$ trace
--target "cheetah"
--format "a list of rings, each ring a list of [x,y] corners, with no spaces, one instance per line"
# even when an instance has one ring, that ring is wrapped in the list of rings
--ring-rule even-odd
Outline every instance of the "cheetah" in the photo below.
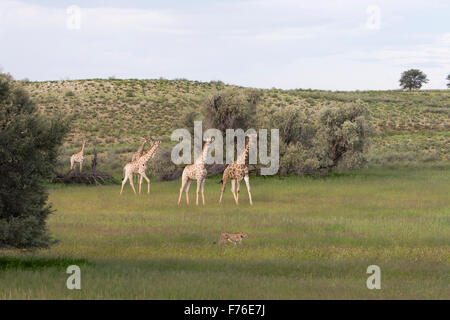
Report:
[[[222,232],[218,244],[226,244],[226,240],[227,241],[234,243],[235,246],[238,242],[241,246],[242,242],[242,239],[249,236],[248,235],[248,234],[244,232],[236,233],[232,233]]]

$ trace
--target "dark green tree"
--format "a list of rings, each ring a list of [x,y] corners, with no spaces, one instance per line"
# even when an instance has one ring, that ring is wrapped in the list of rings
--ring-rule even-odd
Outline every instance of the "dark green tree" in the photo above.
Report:
[[[39,113],[35,105],[20,83],[15,81],[9,74],[0,73],[0,231],[0,248],[46,248],[53,242],[46,229],[46,219],[52,211],[50,206],[47,202],[48,197],[44,182],[52,173],[57,157],[59,148],[68,129],[68,123],[59,117],[51,118],[45,117]]]
[[[403,72],[399,81],[400,82],[400,86],[404,89],[412,90],[421,88],[423,84],[428,82],[427,76],[421,71],[417,69],[411,69]]]
[[[221,130],[224,134],[226,129],[236,129],[240,128],[244,130],[255,126],[255,122],[256,108],[262,95],[261,91],[256,89],[245,89],[229,88],[212,95],[205,101],[203,109],[204,119],[206,128],[215,128]]]
[[[449,74],[446,79],[447,79],[448,83],[447,84],[447,88],[450,88],[450,74]]]

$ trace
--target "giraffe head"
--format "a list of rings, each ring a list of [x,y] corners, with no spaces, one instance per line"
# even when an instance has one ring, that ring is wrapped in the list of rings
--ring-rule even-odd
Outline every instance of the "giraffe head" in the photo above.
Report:
[[[156,141],[151,140],[150,145],[151,143],[151,148],[149,148],[155,150],[159,148],[159,146],[161,143],[161,141],[160,140]]]
[[[208,149],[213,141],[214,141],[211,136],[210,138],[205,139],[205,143],[203,147],[203,150],[202,155],[203,153],[205,157],[208,150]]]
[[[205,145],[208,145],[209,146],[213,141],[212,137],[205,139]]]
[[[205,142],[203,146],[201,154],[198,157],[195,161],[194,163],[196,164],[203,163],[204,165],[208,151],[209,148],[213,140],[212,138],[207,138],[206,140],[205,138]]]
[[[152,158],[155,154],[161,142],[162,141],[155,141],[152,146],[137,160],[139,160],[143,159],[145,162]]]
[[[154,142],[154,140],[152,136],[150,135],[149,135],[145,137],[146,142],[150,144],[151,146]]]

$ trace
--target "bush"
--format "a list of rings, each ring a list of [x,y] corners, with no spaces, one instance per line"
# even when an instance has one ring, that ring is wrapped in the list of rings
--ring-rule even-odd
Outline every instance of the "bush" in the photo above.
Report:
[[[224,134],[226,129],[236,129],[240,128],[244,130],[255,126],[256,114],[256,107],[262,94],[258,89],[240,89],[230,88],[219,92],[211,96],[205,101],[203,109],[204,119],[204,124],[206,128],[215,128],[221,130]]]
[[[162,181],[168,181],[176,179],[180,177],[182,173],[184,166],[178,166],[174,164],[171,160],[171,151],[172,149],[168,147],[164,148],[159,147],[160,149],[156,154],[153,159],[150,160],[147,167],[150,174],[156,177],[157,180]]]
[[[369,114],[367,105],[361,101],[349,103],[332,101],[317,105],[316,111],[306,113],[301,106],[274,107],[268,110],[257,119],[256,112],[261,95],[261,91],[254,89],[227,89],[211,96],[206,100],[203,110],[205,128],[217,128],[225,134],[225,130],[230,128],[235,129],[240,128],[244,130],[251,128],[279,129],[280,137],[280,174],[308,174],[328,172],[336,168],[352,169],[360,167],[365,164],[366,158],[368,137],[372,134],[372,129],[369,123]],[[192,122],[200,117],[194,110],[187,110],[181,122],[183,127],[192,128]],[[165,166],[158,170],[171,171],[170,167]],[[170,153],[166,160],[170,162]]]
[[[52,242],[47,232],[45,224],[47,216],[51,213],[51,209],[47,202],[47,194],[43,181],[50,176],[57,161],[58,149],[68,129],[67,122],[59,118],[52,118],[41,116],[29,96],[11,76],[0,73],[0,177],[0,239],[0,247],[29,248],[35,248],[48,247]]]
[[[349,169],[360,167],[365,163],[365,154],[367,151],[367,139],[372,133],[368,118],[369,114],[367,106],[360,101],[354,103],[342,104],[333,104],[321,110],[318,116],[318,129],[314,138],[314,144],[320,164],[320,168],[329,171],[337,166]]]
[[[328,172],[336,168],[344,168],[349,169],[361,167],[366,162],[367,144],[368,138],[372,133],[368,118],[368,109],[366,105],[360,101],[353,103],[334,103],[325,105],[317,112],[307,117],[302,114],[300,108],[290,107],[277,111],[270,120],[270,127],[280,129],[280,174],[307,174]]]

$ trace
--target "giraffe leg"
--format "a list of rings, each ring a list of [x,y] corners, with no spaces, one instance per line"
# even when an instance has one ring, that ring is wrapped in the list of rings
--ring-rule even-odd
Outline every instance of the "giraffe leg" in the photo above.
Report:
[[[185,191],[186,197],[186,201],[189,206],[189,191],[192,180],[189,179],[187,182]]]
[[[136,194],[136,192],[133,181],[132,175],[133,174],[129,175],[128,179],[130,182],[130,184],[135,194]]]
[[[141,188],[143,177],[143,175],[140,175],[139,178],[139,196],[141,193]]]
[[[253,205],[251,193],[250,183],[249,182],[249,177],[247,174],[244,178],[244,180],[246,184],[246,189],[247,187],[249,197],[250,205]]]
[[[72,157],[70,160],[71,163],[70,170],[73,170],[74,165],[74,161]]]
[[[79,162],[80,168],[80,174],[82,171],[83,161],[81,161]]]
[[[200,180],[202,179],[197,179],[196,187],[197,185],[196,192],[196,204],[198,207],[199,193],[202,181]]]
[[[219,204],[222,202],[223,193],[227,183],[228,178],[225,175],[222,180],[222,186],[220,195]]]
[[[237,180],[233,179],[231,181],[231,191],[233,195],[233,197],[236,203],[237,200],[236,199],[235,185],[236,181]]]
[[[207,179],[203,179],[201,187],[202,197],[202,201],[204,206],[205,204],[205,199],[204,192],[204,188],[206,180]]]
[[[238,206],[239,196],[240,188],[240,184],[242,179],[236,179],[237,186],[236,195],[236,203]]]
[[[143,177],[147,182],[148,186],[148,190],[147,193],[150,194],[150,179],[147,177],[145,171],[141,177],[141,180],[143,175]]]
[[[186,185],[187,181],[188,180],[184,177],[182,177],[182,183],[180,189],[178,201],[178,205],[180,205],[182,194],[183,191]]]
[[[124,185],[125,185],[128,178],[128,175],[125,174],[125,176],[122,182],[122,186],[121,189],[120,194],[121,196],[123,191]]]

